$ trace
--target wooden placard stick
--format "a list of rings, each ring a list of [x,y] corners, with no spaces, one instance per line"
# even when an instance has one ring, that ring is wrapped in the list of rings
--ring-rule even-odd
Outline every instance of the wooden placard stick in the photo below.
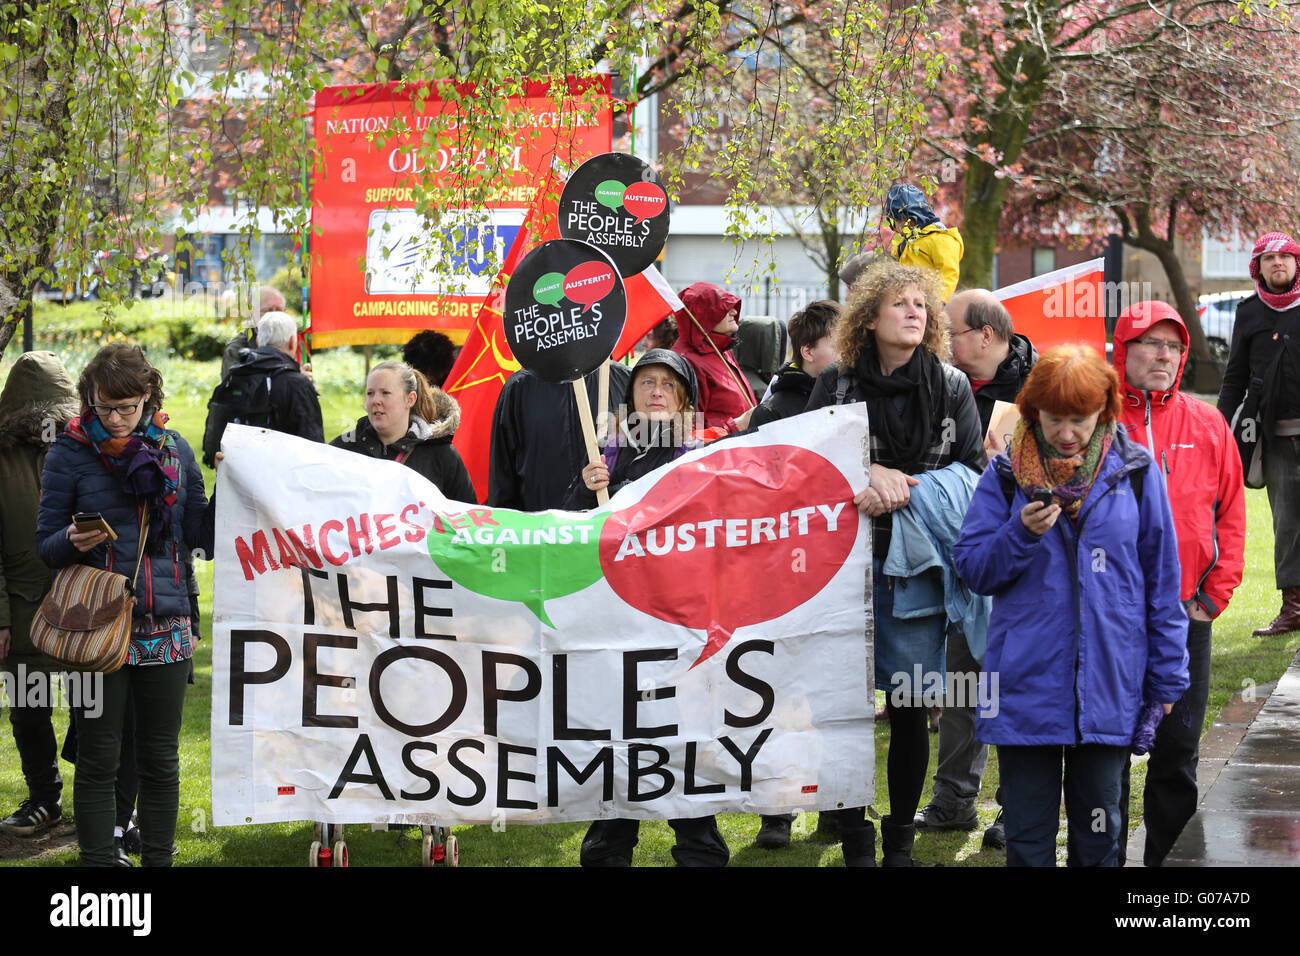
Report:
[[[586,388],[584,376],[573,380],[573,386],[584,437],[590,463],[596,463],[602,460],[601,454],[596,441],[596,435],[589,398]],[[607,488],[596,491],[597,500],[600,505],[607,503],[609,499],[608,491]]]
[[[607,358],[601,365],[599,371],[598,396],[598,412],[597,416],[598,430],[598,439],[604,439],[608,437],[608,426],[609,398],[608,394],[610,374],[610,359]]]

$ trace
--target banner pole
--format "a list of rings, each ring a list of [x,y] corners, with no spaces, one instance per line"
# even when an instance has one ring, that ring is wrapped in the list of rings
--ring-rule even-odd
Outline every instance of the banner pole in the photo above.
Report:
[[[307,156],[312,147],[308,133],[309,118],[315,114],[304,114],[302,121],[303,145],[301,152],[301,190],[305,227],[299,238],[297,251],[300,274],[302,298],[301,305],[301,326],[298,338],[299,364],[310,366],[311,356],[306,337],[311,327],[310,296],[307,272],[310,257],[310,241],[311,229],[310,222],[311,182],[309,176]]]
[[[704,329],[688,307],[683,305],[683,309],[692,322],[712,348],[739,388],[743,398],[747,390],[736,377],[736,373],[726,361],[721,352],[711,338],[709,331]],[[750,403],[751,410],[756,407],[755,403]]]

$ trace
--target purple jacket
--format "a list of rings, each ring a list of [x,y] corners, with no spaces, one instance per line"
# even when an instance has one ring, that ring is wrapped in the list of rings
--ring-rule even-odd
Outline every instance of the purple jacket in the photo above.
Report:
[[[1188,686],[1187,618],[1180,600],[1180,570],[1175,531],[1163,478],[1147,452],[1120,429],[1085,500],[1076,526],[1064,515],[1040,538],[1026,530],[1018,515],[1029,499],[1018,486],[1009,507],[999,474],[1011,475],[1007,456],[1000,453],[980,479],[953,553],[958,571],[970,589],[994,598],[983,671],[997,676],[997,709],[977,713],[977,738],[984,743],[1008,745],[1068,745],[1094,743],[1130,748],[1143,700],[1173,703]],[[1140,505],[1135,499],[1127,476],[1146,468]]]

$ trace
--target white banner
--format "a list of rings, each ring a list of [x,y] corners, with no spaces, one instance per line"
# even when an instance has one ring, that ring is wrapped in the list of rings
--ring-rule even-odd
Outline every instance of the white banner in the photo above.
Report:
[[[428,823],[535,823],[603,818],[680,818],[730,811],[771,813],[865,805],[874,795],[868,525],[851,500],[866,484],[866,409],[854,405],[811,413],[698,449],[624,488],[604,507],[590,512],[529,514],[449,501],[411,469],[264,430],[229,426],[218,484],[212,723],[212,807],[217,825],[294,821]]]

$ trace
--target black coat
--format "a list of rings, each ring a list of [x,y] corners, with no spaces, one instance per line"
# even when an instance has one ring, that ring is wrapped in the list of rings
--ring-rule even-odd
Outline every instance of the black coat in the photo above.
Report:
[[[968,378],[958,369],[945,363],[942,367],[944,386],[942,419],[951,419],[955,427],[952,435],[936,433],[929,436],[929,446],[922,470],[931,470],[943,467],[955,461],[961,462],[980,474],[987,463],[983,442],[983,431],[976,431],[978,418],[975,411]],[[840,375],[837,366],[832,365],[819,376],[805,410],[809,411],[835,404]],[[840,404],[849,404],[866,400],[856,375],[850,378],[851,384]],[[873,452],[883,436],[882,432],[872,430]]]
[[[698,442],[691,440],[683,445],[673,445],[668,439],[641,450],[626,441],[607,445],[602,455],[610,471],[610,480],[607,490],[611,497],[626,485],[675,460],[691,448],[698,447]],[[567,510],[591,510],[598,506],[597,494],[584,485],[580,472],[573,477],[563,507]]]
[[[974,393],[975,401],[981,424],[981,433],[987,433],[994,407],[998,401],[1014,402],[1038,357],[1037,353],[1029,339],[1022,334],[1014,334],[1010,340],[1008,357],[997,367],[993,380]]]
[[[301,372],[297,360],[275,347],[252,348],[244,353],[246,360],[240,368],[258,369],[272,375],[270,388],[271,420],[267,427],[284,433],[319,442],[324,442],[322,415],[318,397],[312,381]]]
[[[335,438],[330,445],[375,458],[395,461],[400,457],[403,464],[417,472],[434,484],[445,497],[456,502],[477,503],[478,499],[462,459],[452,443],[460,418],[459,404],[444,392],[434,389],[438,415],[431,424],[412,414],[410,428],[406,434],[390,445],[383,444],[366,416],[359,419],[354,429]]]
[[[1217,406],[1229,421],[1247,393],[1248,388],[1261,389],[1266,379],[1271,382],[1267,395],[1262,395],[1267,413],[1267,424],[1280,419],[1300,417],[1300,305],[1278,313],[1253,294],[1238,305],[1229,355]],[[1270,368],[1284,348],[1287,354],[1282,356],[1276,367]]]
[[[503,386],[494,411],[491,436],[488,505],[525,511],[538,511],[564,507],[570,483],[588,460],[573,388],[570,384],[559,385],[546,382],[524,369],[513,374]],[[627,366],[611,362],[608,391],[609,411],[615,414],[628,389],[631,376]],[[598,412],[598,372],[592,372],[584,378],[594,418]]]
[[[757,427],[769,422],[790,417],[804,412],[817,380],[805,372],[796,362],[792,361],[781,368],[771,386],[771,392],[756,408],[750,419],[750,427]]]
[[[953,462],[961,462],[980,474],[988,463],[979,422],[967,376],[951,365],[942,364],[944,395],[939,397],[941,413],[936,420],[953,423],[951,433],[945,426],[927,436],[927,448],[922,460],[921,471],[940,469]],[[833,404],[850,404],[867,399],[860,380],[855,373],[848,376],[849,386],[841,402],[837,402],[840,374],[837,366],[832,365],[819,376],[806,409],[810,411]],[[892,532],[892,515],[886,514],[873,518],[873,550],[876,557],[885,558]],[[893,459],[892,450],[885,445],[885,432],[869,424],[872,462]]]

